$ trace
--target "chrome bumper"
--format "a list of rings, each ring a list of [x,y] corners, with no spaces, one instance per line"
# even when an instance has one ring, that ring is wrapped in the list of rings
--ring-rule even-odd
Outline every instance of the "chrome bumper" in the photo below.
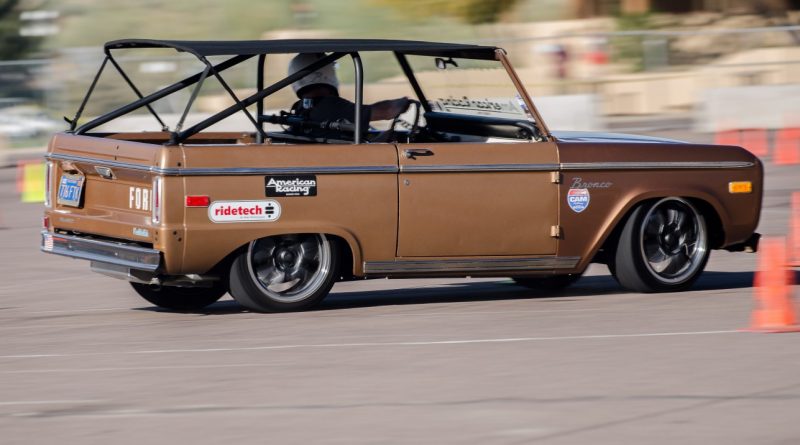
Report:
[[[41,250],[44,252],[97,262],[123,266],[127,268],[152,272],[156,271],[160,267],[161,257],[160,251],[122,242],[104,241],[83,237],[53,233],[45,230],[41,232],[42,238]]]

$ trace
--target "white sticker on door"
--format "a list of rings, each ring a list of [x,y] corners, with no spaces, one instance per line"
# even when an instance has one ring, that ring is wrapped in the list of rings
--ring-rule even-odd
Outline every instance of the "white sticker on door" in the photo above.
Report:
[[[219,223],[252,222],[269,222],[276,221],[280,218],[281,212],[281,206],[276,200],[264,200],[262,201],[215,201],[209,206],[208,213],[209,218],[212,222]]]

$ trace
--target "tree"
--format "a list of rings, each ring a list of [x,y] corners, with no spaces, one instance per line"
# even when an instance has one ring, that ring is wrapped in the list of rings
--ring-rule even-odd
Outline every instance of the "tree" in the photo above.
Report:
[[[375,3],[388,6],[399,11],[404,14],[419,17],[429,17],[448,16],[456,18],[470,24],[479,24],[496,22],[504,12],[509,11],[519,0],[371,0]]]
[[[27,53],[35,49],[39,42],[39,38],[25,37],[20,35],[20,30],[22,26],[18,6],[21,0],[0,0],[0,60],[9,60],[21,58]]]

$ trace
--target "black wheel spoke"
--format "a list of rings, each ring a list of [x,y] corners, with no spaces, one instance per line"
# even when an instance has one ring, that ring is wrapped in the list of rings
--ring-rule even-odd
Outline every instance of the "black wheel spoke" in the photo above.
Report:
[[[266,266],[262,268],[257,270],[257,275],[260,280],[268,285],[274,284],[283,280],[285,273],[274,266]]]
[[[273,255],[276,245],[275,241],[271,238],[267,238],[258,241],[255,245],[253,254],[252,259],[253,263],[257,265],[263,264],[271,260],[271,256]]]
[[[676,217],[674,222],[676,229],[677,230],[681,231],[685,222],[687,218],[687,214],[683,212],[677,212]]]
[[[317,257],[319,248],[318,244],[314,239],[304,240],[301,244],[300,242],[301,258],[304,261],[312,261]]]
[[[308,271],[301,267],[297,267],[286,274],[287,281],[298,280],[301,282],[305,280],[308,275]]]
[[[670,258],[664,251],[657,247],[652,254],[647,256],[647,260],[654,264],[658,263],[662,263]]]

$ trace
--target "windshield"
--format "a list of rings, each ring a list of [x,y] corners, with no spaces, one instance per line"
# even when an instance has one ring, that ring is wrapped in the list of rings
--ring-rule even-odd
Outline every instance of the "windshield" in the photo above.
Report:
[[[468,59],[448,59],[418,56],[407,56],[432,111],[477,116],[488,116],[499,118],[533,120],[528,111],[520,95],[500,62]]]

